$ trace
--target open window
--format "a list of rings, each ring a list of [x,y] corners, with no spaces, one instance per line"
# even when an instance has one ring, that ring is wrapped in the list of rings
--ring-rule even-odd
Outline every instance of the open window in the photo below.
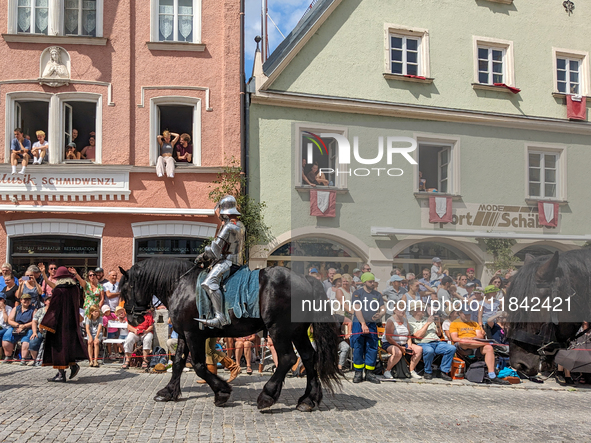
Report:
[[[37,141],[36,135],[36,131],[43,130],[47,135],[49,132],[49,101],[39,101],[19,100],[14,102],[15,122],[14,128],[19,127],[23,130],[23,134],[31,139],[31,145]]]
[[[165,130],[181,135],[188,134],[191,140],[190,145],[190,149],[192,152],[192,159],[191,163],[180,161],[177,162],[177,167],[185,165],[201,166],[201,99],[189,97],[165,96],[167,97],[157,97],[150,100],[151,104],[151,112],[150,117],[151,123],[150,146],[150,165],[155,166],[160,152],[160,147],[157,140],[157,136],[162,134]],[[177,147],[175,146],[173,156],[177,161]]]
[[[419,171],[418,192],[435,192],[450,194],[455,193],[453,176],[455,172],[452,157],[453,145],[434,143],[419,143],[418,152],[419,157],[418,164]]]
[[[67,150],[66,145],[72,142],[76,144],[76,151],[80,153],[87,147],[85,153],[88,161],[97,161],[97,144],[96,135],[97,107],[95,102],[75,101],[66,101],[62,103],[64,108],[63,129],[64,151],[63,159],[67,161],[76,161],[67,157]],[[92,145],[91,138],[94,138],[94,148]]]

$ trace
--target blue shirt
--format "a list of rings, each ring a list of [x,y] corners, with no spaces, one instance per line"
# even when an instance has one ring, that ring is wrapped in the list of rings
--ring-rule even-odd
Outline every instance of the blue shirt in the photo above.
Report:
[[[357,290],[353,293],[351,301],[353,309],[361,308],[362,315],[366,323],[376,323],[372,318],[380,309],[380,307],[384,305],[383,297],[378,291],[373,290],[368,294],[363,287]],[[358,322],[356,315],[354,315],[354,322]]]
[[[0,275],[0,292],[3,291],[6,286],[5,280]],[[18,279],[15,277],[13,277],[16,285],[18,288],[19,283]]]
[[[12,140],[11,145],[11,150],[15,151],[19,151],[20,149],[20,145],[17,139],[16,138]],[[31,148],[31,143],[29,139],[24,138],[22,143],[23,147],[30,151]]]

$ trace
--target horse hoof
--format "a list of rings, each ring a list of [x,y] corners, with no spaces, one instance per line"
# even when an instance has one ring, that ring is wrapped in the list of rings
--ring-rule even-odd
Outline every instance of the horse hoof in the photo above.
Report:
[[[224,405],[229,400],[231,393],[219,392],[218,391],[215,395],[215,399],[214,404],[215,406],[220,407]]]
[[[270,408],[275,402],[275,400],[271,397],[263,392],[262,391],[258,398],[257,403],[257,408],[260,410],[265,410]]]
[[[314,405],[312,405],[305,403],[301,403],[297,405],[296,409],[301,412],[312,412],[313,408],[314,410]]]
[[[158,395],[154,397],[154,401],[159,402],[167,402],[173,400],[169,397],[161,396],[162,395]]]

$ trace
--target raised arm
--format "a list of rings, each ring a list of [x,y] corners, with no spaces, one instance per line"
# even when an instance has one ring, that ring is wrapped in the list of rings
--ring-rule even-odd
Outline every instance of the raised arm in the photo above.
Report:
[[[85,286],[86,288],[86,282],[78,273],[75,268],[71,267],[67,269],[76,279],[84,290]]]

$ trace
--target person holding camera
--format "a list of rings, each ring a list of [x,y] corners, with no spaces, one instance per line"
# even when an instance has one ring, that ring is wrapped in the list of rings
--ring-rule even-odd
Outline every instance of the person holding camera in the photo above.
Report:
[[[42,288],[35,278],[34,273],[34,269],[31,265],[26,271],[25,276],[21,277],[19,286],[16,295],[17,299],[21,299],[24,294],[29,294],[31,299],[31,305],[34,310],[42,306],[41,299],[41,295],[43,292]]]
[[[436,314],[424,319],[425,311],[425,306],[418,302],[413,308],[411,312],[413,319],[409,323],[409,329],[414,338],[414,342],[423,349],[423,359],[425,366],[425,379],[429,380],[433,378],[432,371],[432,363],[435,355],[443,355],[441,366],[441,379],[451,382],[452,378],[449,373],[451,368],[456,349],[454,346],[440,340],[441,331],[441,322],[438,314]]]
[[[377,321],[384,315],[386,311],[382,295],[374,289],[375,277],[372,273],[367,272],[361,275],[361,281],[364,286],[353,293],[352,300],[352,305],[355,311],[352,329],[353,356],[355,373],[352,383],[359,383],[364,380],[363,373],[365,367],[365,381],[378,384],[381,383],[379,379],[374,373],[378,349]]]

